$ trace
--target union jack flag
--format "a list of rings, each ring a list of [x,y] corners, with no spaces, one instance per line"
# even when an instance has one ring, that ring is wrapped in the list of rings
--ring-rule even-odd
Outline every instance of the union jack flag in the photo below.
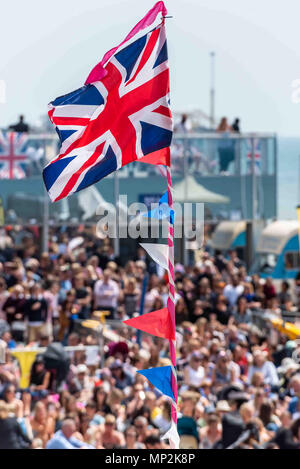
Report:
[[[22,133],[10,132],[4,133],[0,131],[0,179],[20,179],[26,177],[26,173],[24,169],[24,165],[28,161],[27,146],[28,138],[26,134]]]
[[[261,165],[261,140],[256,138],[255,138],[253,143],[254,149],[255,173],[259,173]],[[249,172],[252,172],[252,141],[251,139],[247,139],[247,164]]]
[[[254,141],[254,154],[255,160],[256,160],[260,159],[261,155],[261,143],[260,139],[255,138]],[[252,159],[252,141],[253,140],[249,139],[247,141],[247,157],[248,159]]]
[[[172,136],[172,118],[169,106],[169,74],[167,48],[164,23],[164,22],[133,42],[129,41],[119,48],[104,67],[107,73],[101,80],[90,83],[75,91],[54,100],[49,106],[49,116],[57,131],[61,142],[60,154],[46,166],[43,173],[44,181],[52,201],[56,201],[93,184],[114,171],[133,161],[138,160],[156,164],[169,164],[170,152],[169,148]]]

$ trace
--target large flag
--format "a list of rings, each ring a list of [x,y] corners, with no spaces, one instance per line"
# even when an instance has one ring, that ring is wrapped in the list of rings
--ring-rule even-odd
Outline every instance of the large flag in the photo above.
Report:
[[[46,166],[43,173],[45,184],[52,201],[56,201],[87,187],[103,178],[107,175],[129,163],[138,160],[149,163],[169,165],[170,155],[169,148],[172,136],[172,120],[169,105],[169,74],[167,48],[164,20],[145,34],[137,38],[130,33],[122,44],[105,55],[108,59],[103,67],[104,73],[97,76],[97,68],[93,69],[84,86],[77,90],[56,99],[49,106],[49,116],[57,131],[61,142],[60,154]],[[149,26],[149,21],[153,24],[159,11],[152,9],[139,24]]]

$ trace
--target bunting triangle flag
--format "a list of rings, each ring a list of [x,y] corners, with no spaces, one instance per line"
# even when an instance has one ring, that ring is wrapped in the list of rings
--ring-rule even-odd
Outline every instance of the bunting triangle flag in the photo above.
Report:
[[[174,400],[175,400],[171,384],[171,375],[172,371],[171,366],[165,366],[163,367],[157,367],[144,370],[138,370],[137,372],[141,374],[147,378],[157,389],[167,396]]]
[[[168,270],[168,255],[169,249],[167,244],[145,243],[140,243],[140,245],[150,256],[155,262],[163,268],[167,270]]]
[[[170,314],[167,307],[162,309],[151,312],[123,321],[125,324],[153,335],[159,337],[171,340],[175,340],[175,333],[173,328],[171,319]]]
[[[146,163],[154,165],[163,165],[170,166],[170,148],[166,148],[162,150],[161,150],[151,153],[151,155],[146,155],[139,159],[138,160],[139,162]]]
[[[158,206],[153,209],[154,210],[149,210],[148,212],[143,214],[144,217],[153,218],[159,219],[159,220],[167,218],[170,218],[170,222],[174,225],[175,214],[173,209],[171,209],[168,203],[168,191],[166,191],[160,199],[158,203]]]
[[[171,448],[174,449],[178,449],[179,447],[180,442],[180,438],[177,430],[177,426],[173,420],[172,421],[171,426],[167,432],[161,437],[161,440],[164,440],[169,439]]]

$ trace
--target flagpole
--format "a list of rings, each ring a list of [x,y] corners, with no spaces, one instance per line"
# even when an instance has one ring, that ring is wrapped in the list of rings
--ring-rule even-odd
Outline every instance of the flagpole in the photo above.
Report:
[[[210,52],[211,64],[211,76],[210,95],[210,128],[212,129],[214,128],[215,120],[215,52],[213,51],[214,52]]]
[[[49,198],[47,190],[45,185],[44,184],[44,188],[43,209],[43,218],[42,239],[42,252],[47,253],[48,253],[49,243]],[[46,155],[46,140],[44,140],[44,155]]]
[[[169,250],[168,263],[169,267],[168,271],[169,287],[168,308],[174,330],[175,332],[175,294],[174,271],[174,216],[170,215],[169,220],[168,244]],[[169,340],[170,352],[170,356],[172,365],[171,367],[172,371],[171,376],[171,385],[174,397],[175,403],[172,402],[171,407],[171,414],[172,424],[176,433],[177,439],[175,436],[174,440],[170,439],[171,446],[175,449],[178,449],[178,440],[179,440],[177,432],[177,411],[178,391],[177,386],[176,363],[176,340]],[[168,192],[168,200],[170,209],[173,210],[172,186],[171,169],[168,165],[166,168],[167,172]]]
[[[115,204],[116,222],[116,228],[115,226],[116,231],[114,241],[114,253],[117,258],[120,254],[120,250],[119,229],[119,184],[118,171],[115,171],[114,176],[114,200]]]

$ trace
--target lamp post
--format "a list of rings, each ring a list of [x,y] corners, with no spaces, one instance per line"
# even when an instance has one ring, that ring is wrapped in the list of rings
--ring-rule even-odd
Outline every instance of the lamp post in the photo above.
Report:
[[[210,54],[211,61],[210,68],[211,66],[210,73],[210,81],[211,79],[210,88],[210,127],[214,129],[215,119],[215,53],[213,50]]]

